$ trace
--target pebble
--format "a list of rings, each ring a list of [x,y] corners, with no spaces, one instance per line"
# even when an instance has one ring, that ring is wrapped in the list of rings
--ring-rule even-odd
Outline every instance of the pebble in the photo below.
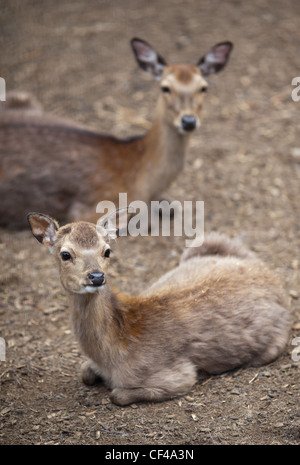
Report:
[[[299,297],[299,293],[295,290],[291,290],[290,289],[289,294],[293,299],[298,299]]]
[[[138,407],[138,405],[136,404],[132,404],[129,406],[133,409],[137,409]]]
[[[290,152],[293,157],[296,158],[300,158],[300,148],[298,147],[294,147],[290,150],[292,151]]]
[[[6,407],[0,411],[0,415],[3,416],[7,414],[11,410],[10,407]]]
[[[240,395],[241,394],[237,389],[233,389],[229,392],[232,394],[236,395]]]
[[[211,429],[210,431],[210,428],[202,427],[200,427],[199,431],[202,432],[206,433],[210,433]]]

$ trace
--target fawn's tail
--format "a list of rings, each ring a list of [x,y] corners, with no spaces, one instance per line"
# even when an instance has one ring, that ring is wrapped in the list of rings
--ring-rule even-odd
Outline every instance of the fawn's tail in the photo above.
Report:
[[[252,257],[253,253],[246,249],[241,242],[237,239],[232,239],[226,235],[215,232],[211,232],[205,239],[202,245],[197,246],[197,240],[194,241],[194,246],[186,249],[185,250],[182,255],[181,261],[185,261],[193,257],[198,256],[228,256],[237,257],[243,259]]]

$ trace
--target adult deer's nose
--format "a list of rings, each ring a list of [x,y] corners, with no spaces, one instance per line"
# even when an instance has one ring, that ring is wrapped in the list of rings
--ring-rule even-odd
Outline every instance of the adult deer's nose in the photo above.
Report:
[[[94,287],[98,287],[104,284],[105,281],[104,272],[94,271],[88,275],[88,277]]]
[[[192,115],[184,115],[181,120],[182,126],[183,129],[187,131],[191,131],[195,129],[196,127],[196,117]]]

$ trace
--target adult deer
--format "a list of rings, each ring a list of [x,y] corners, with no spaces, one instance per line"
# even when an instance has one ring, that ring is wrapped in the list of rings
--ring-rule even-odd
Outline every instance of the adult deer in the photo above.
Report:
[[[100,216],[96,214],[96,206],[100,200],[109,200],[117,205],[119,193],[127,193],[128,204],[135,200],[141,200],[148,203],[162,194],[182,169],[189,136],[200,124],[204,94],[208,86],[206,78],[210,75],[221,71],[227,63],[232,47],[230,42],[221,43],[216,45],[194,65],[167,65],[164,59],[147,43],[141,39],[133,38],[131,44],[139,66],[160,81],[161,89],[152,126],[144,136],[122,140],[95,132],[70,122],[42,113],[37,103],[33,104],[23,95],[20,103],[17,96],[11,96],[7,111],[0,112],[0,225],[12,227],[24,226],[25,213],[31,210],[44,211],[57,218],[71,221],[85,219],[94,222]]]
[[[198,371],[215,374],[243,366],[257,366],[271,362],[284,350],[288,340],[290,328],[290,318],[286,296],[277,278],[261,261],[236,241],[215,233],[208,236],[202,247],[191,247],[184,252],[180,265],[163,276],[146,291],[139,296],[129,296],[113,291],[109,284],[108,269],[111,247],[110,242],[116,233],[107,216],[100,219],[97,226],[87,222],[78,222],[59,227],[56,221],[40,213],[30,213],[28,219],[33,235],[53,253],[58,267],[62,285],[68,292],[75,334],[83,351],[89,360],[83,369],[83,381],[87,384],[92,384],[101,376],[112,391],[112,400],[121,406],[139,401],[159,401],[187,393],[196,381]]]

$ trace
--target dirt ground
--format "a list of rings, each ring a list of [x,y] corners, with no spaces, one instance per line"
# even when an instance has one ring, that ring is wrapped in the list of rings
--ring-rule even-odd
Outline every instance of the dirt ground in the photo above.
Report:
[[[6,79],[7,90],[17,89],[31,92],[40,100],[47,111],[79,121],[101,131],[121,136],[140,134],[149,128],[158,91],[157,85],[149,76],[138,69],[129,46],[130,39],[135,36],[148,40],[168,62],[196,62],[215,42],[233,40],[235,47],[227,69],[212,80],[207,96],[202,127],[192,138],[184,170],[168,192],[179,200],[203,200],[205,204],[205,231],[218,230],[240,238],[280,275],[290,299],[294,322],[291,338],[285,354],[268,366],[240,370],[202,379],[186,396],[161,403],[142,403],[123,408],[113,405],[104,386],[85,387],[80,380],[79,369],[83,359],[72,333],[66,298],[50,256],[27,231],[0,230],[0,334],[6,343],[6,362],[0,362],[0,444],[149,444],[153,445],[186,444],[300,444],[299,401],[299,353],[292,343],[300,334],[300,239],[299,220],[300,144],[299,125],[300,103],[291,99],[293,77],[300,76],[300,2],[289,0],[254,0],[250,2],[212,0],[160,0],[54,1],[13,0],[0,3],[0,75]],[[185,237],[128,237],[115,244],[110,272],[115,284],[128,293],[137,293],[178,263],[185,241]]]

